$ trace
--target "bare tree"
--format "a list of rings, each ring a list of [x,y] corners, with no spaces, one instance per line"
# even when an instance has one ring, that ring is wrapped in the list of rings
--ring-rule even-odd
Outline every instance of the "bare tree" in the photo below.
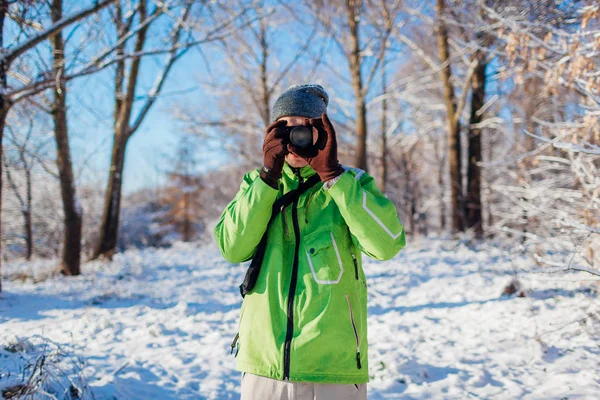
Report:
[[[52,113],[55,130],[54,135],[57,148],[57,164],[59,173],[64,216],[64,235],[61,265],[61,272],[66,275],[80,275],[82,220],[82,208],[76,194],[76,188],[71,158],[68,133],[66,104],[67,90],[66,83],[58,79],[54,91],[54,99]],[[54,76],[58,78],[65,73],[65,49],[62,30],[52,37],[53,51],[53,66]],[[52,20],[55,24],[63,18],[63,0],[53,0],[51,11]]]
[[[350,79],[350,83],[354,97],[354,108],[356,132],[355,160],[354,164],[359,168],[368,170],[367,149],[368,137],[367,114],[367,94],[372,87],[377,73],[379,72],[385,57],[385,50],[388,40],[393,29],[402,4],[400,1],[388,2],[383,1],[379,2],[358,0],[340,0],[330,2],[316,1],[308,2],[315,19],[319,21],[328,33],[328,38],[332,40],[348,63]],[[378,15],[382,15],[385,20],[383,26],[377,24],[369,26],[368,20],[369,10]],[[335,67],[330,69],[335,72]]]
[[[450,172],[451,205],[452,219],[452,228],[454,232],[464,231],[464,209],[463,196],[461,151],[460,132],[460,116],[462,110],[458,103],[452,80],[452,73],[450,55],[448,30],[445,23],[446,4],[445,0],[437,0],[437,10],[438,24],[437,29],[438,55],[439,59],[442,64],[440,72],[440,76],[443,83],[444,93],[444,99],[446,107],[447,119],[448,141],[448,156]]]
[[[15,103],[34,94],[29,89],[31,85],[32,81],[27,82],[24,86],[16,89],[8,85],[8,76],[12,63],[29,50],[35,47],[66,27],[86,17],[95,13],[111,4],[115,0],[100,0],[91,5],[87,6],[67,17],[56,22],[49,27],[34,35],[28,37],[23,41],[15,44],[7,48],[5,41],[6,39],[4,28],[5,21],[11,2],[8,0],[0,0],[0,117],[0,143],[1,145],[7,116],[10,109]],[[0,207],[2,196],[2,164],[0,164]],[[2,148],[0,145],[0,159],[2,158]],[[43,76],[39,81],[48,81]],[[0,222],[0,232],[1,230],[1,220]],[[0,280],[0,290],[2,289]]]
[[[381,167],[381,176],[380,189],[385,193],[386,182],[388,173],[388,162],[387,157],[388,151],[387,147],[388,125],[388,94],[386,74],[388,65],[387,54],[387,49],[396,25],[398,15],[400,12],[401,1],[390,2],[385,0],[377,2],[373,1],[368,3],[370,25],[373,26],[378,35],[378,39],[381,41],[377,58],[377,62],[381,67],[381,87],[382,91],[381,108],[381,143],[379,156]]]
[[[117,68],[115,78],[115,112],[114,135],[109,175],[105,199],[104,209],[98,244],[91,258],[106,257],[111,258],[116,249],[119,225],[120,207],[126,148],[129,140],[139,128],[160,95],[170,71],[176,62],[193,46],[222,38],[230,32],[239,16],[233,17],[210,27],[203,35],[201,39],[194,39],[190,22],[190,18],[194,1],[186,1],[179,7],[167,8],[160,4],[149,11],[147,0],[140,0],[135,12],[125,16],[118,9],[114,18],[117,30],[117,53],[123,54],[125,50],[123,42],[135,35],[134,51],[126,74],[126,65],[121,56],[116,60]],[[138,111],[134,113],[134,101],[139,94],[137,90],[141,63],[143,55],[167,54],[161,69]],[[174,19],[168,36],[169,42],[167,47],[157,50],[146,50],[147,36],[151,24],[162,15],[170,16],[178,14]],[[139,28],[131,28],[133,19],[136,12],[139,24]],[[118,8],[124,6],[124,2],[120,2]]]
[[[311,76],[320,62],[307,56],[317,34],[317,27],[303,19],[298,20],[298,9],[284,3],[282,8],[276,9],[264,6],[263,1],[256,1],[250,15],[255,19],[243,29],[238,29],[219,42],[214,50],[222,54],[227,62],[220,75],[228,74],[227,82],[203,82],[206,94],[215,93],[214,102],[223,106],[205,113],[198,110],[197,106],[178,105],[174,112],[176,117],[185,123],[188,131],[216,143],[218,150],[233,151],[238,164],[255,165],[260,161],[260,147],[265,128],[271,123],[272,107],[276,95],[283,90],[284,86],[299,76],[304,80]],[[232,5],[227,11],[232,16],[237,15],[244,6],[244,1],[227,3]],[[284,30],[290,34],[292,40],[280,45],[279,38]],[[302,74],[302,70],[310,70],[308,74]]]
[[[482,175],[481,167],[482,157],[482,130],[481,125],[483,118],[487,83],[486,70],[488,63],[488,55],[484,49],[490,49],[492,42],[489,36],[479,31],[475,33],[473,41],[476,47],[472,53],[471,60],[474,64],[471,85],[470,115],[468,129],[467,180],[467,185],[465,211],[465,227],[474,231],[475,237],[479,238],[483,237]],[[480,13],[479,25],[487,22],[482,11]]]
[[[483,225],[481,191],[481,169],[480,164],[482,160],[482,149],[481,138],[482,130],[479,124],[481,123],[485,97],[486,79],[486,55],[481,51],[476,51],[474,57],[476,64],[474,71],[472,82],[472,92],[470,108],[470,116],[468,134],[467,179],[466,214],[465,218],[466,228],[473,229],[476,237],[480,239],[483,235]]]
[[[51,254],[60,241],[54,236],[62,234],[62,229],[56,226],[55,221],[62,218],[62,213],[55,210],[59,204],[54,201],[52,194],[58,190],[58,175],[54,163],[52,143],[54,139],[47,128],[49,122],[46,113],[39,110],[27,100],[12,108],[7,120],[5,129],[3,161],[6,181],[9,191],[4,194],[2,217],[5,222],[2,238],[3,244],[7,246],[4,258],[11,258],[11,250],[24,250],[19,254],[28,258],[34,255],[43,256]]]
[[[355,97],[355,101],[357,133],[356,159],[355,163],[357,167],[366,171],[368,169],[367,164],[367,121],[364,86],[361,69],[362,65],[361,60],[360,47],[359,26],[362,4],[362,0],[347,0],[345,8],[350,40],[349,50],[347,55],[352,79],[352,85]]]
[[[137,84],[142,52],[145,44],[147,32],[150,24],[144,24],[148,17],[147,0],[141,0],[137,9],[140,24],[142,28],[137,31],[134,53],[139,54],[132,58],[127,76],[128,80],[126,90],[124,85],[126,64],[124,59],[117,61],[117,66],[115,82],[115,105],[114,136],[108,183],[106,192],[103,218],[100,230],[99,242],[92,258],[97,258],[103,254],[110,258],[114,252],[117,242],[121,195],[122,176],[124,167],[126,146],[130,136],[134,133],[130,125],[136,86]],[[117,54],[124,54],[125,42],[121,40],[128,33],[128,29],[131,25],[133,18],[123,21],[122,10],[123,6],[119,0],[116,7]],[[157,7],[155,13],[161,13]]]
[[[10,126],[7,127],[10,133],[8,137],[17,151],[17,163],[12,163],[15,170],[22,170],[24,176],[25,194],[21,194],[16,180],[13,176],[12,169],[7,154],[3,154],[3,162],[8,183],[14,194],[18,202],[23,217],[24,235],[26,246],[25,259],[30,260],[33,253],[33,235],[32,212],[32,170],[35,159],[28,154],[28,149],[33,129],[33,121],[30,119],[28,128],[22,143],[18,142]]]

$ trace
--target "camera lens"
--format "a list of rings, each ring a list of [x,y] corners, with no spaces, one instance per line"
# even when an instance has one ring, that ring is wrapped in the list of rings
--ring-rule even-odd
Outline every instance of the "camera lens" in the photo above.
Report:
[[[313,138],[312,131],[309,127],[303,126],[296,126],[291,129],[290,134],[290,142],[294,145],[298,147],[307,147],[312,145]]]

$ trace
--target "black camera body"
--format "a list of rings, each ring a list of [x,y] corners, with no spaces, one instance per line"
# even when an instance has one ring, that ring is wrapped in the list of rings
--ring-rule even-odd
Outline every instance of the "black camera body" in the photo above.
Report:
[[[320,149],[322,149],[326,140],[324,136],[326,134],[322,130],[307,122],[304,123],[306,124],[294,126],[287,126],[288,138],[288,142],[293,148],[293,152],[297,155],[304,158],[311,157],[315,157],[318,153]],[[313,129],[317,129],[318,137],[316,144],[313,142]]]

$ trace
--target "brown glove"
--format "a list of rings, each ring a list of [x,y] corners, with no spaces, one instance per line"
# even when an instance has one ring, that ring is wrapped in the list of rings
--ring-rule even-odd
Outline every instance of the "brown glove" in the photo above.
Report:
[[[267,128],[263,146],[263,166],[260,171],[260,176],[263,181],[275,189],[278,189],[278,182],[282,175],[282,169],[285,161],[285,157],[288,152],[287,146],[289,134],[286,128],[287,121],[281,120],[273,123]]]
[[[315,155],[311,154],[309,157],[304,157],[309,164],[318,174],[323,183],[342,174],[344,169],[339,162],[337,156],[337,147],[336,136],[334,128],[326,114],[322,114],[321,118],[309,119],[305,120],[305,125],[311,125],[315,127],[319,133],[319,137],[315,146],[318,151]],[[288,150],[302,156],[303,151],[288,143]]]

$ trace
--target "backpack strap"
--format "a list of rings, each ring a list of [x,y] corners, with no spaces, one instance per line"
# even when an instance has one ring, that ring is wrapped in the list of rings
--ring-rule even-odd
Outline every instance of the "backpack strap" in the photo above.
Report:
[[[301,195],[320,181],[318,174],[315,174],[306,181],[300,183],[298,188],[288,192],[276,200],[272,208],[272,213],[266,229],[257,247],[254,255],[246,273],[243,283],[240,286],[240,292],[243,297],[252,290],[257,280],[264,257],[267,241],[269,227],[278,214],[284,210],[288,206],[300,198]]]

